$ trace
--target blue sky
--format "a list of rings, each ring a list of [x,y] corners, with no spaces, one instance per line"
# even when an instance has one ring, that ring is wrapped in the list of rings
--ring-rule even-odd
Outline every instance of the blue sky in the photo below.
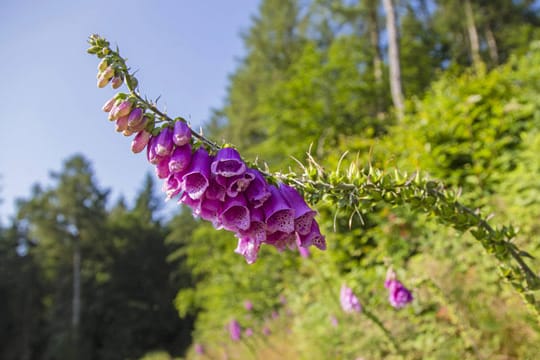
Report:
[[[0,5],[0,98],[2,102],[0,109],[0,196],[0,219],[4,222],[14,212],[14,199],[28,197],[33,183],[50,184],[48,173],[52,170],[60,170],[64,160],[72,154],[81,153],[91,160],[99,185],[113,189],[112,200],[123,194],[130,202],[140,188],[146,172],[152,171],[143,154],[133,155],[128,148],[131,140],[115,132],[114,126],[100,109],[103,103],[114,94],[112,89],[97,89],[95,82],[97,58],[86,54],[88,34],[98,33],[119,47],[133,69],[137,69],[142,93],[151,98],[161,95],[160,104],[169,114],[187,117],[195,128],[209,118],[211,108],[221,106],[230,76],[244,52],[240,32],[248,29],[259,2],[255,0],[159,1],[76,1],[1,0]]]

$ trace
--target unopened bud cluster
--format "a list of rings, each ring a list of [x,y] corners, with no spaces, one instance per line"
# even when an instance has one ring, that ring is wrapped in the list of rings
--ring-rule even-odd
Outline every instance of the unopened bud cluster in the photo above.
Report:
[[[98,66],[97,85],[100,89],[104,87],[110,82],[113,89],[119,88],[123,83],[123,78],[119,70],[115,69],[113,65],[108,63],[107,59],[102,59]]]
[[[135,153],[141,152],[146,146],[150,138],[151,132],[154,127],[154,115],[150,113],[146,113],[144,109],[144,104],[142,104],[135,99],[123,93],[119,93],[106,102],[101,109],[108,113],[108,117],[110,121],[114,121],[116,126],[116,131],[121,133],[126,136],[130,136],[136,134],[134,141],[132,143],[132,151]]]
[[[324,250],[326,246],[325,238],[321,234],[315,218],[316,212],[308,206],[300,193],[295,189],[283,183],[270,184],[260,171],[247,165],[242,159],[238,151],[231,147],[213,148],[208,151],[203,144],[212,142],[194,133],[183,119],[171,120],[133,91],[133,85],[137,80],[127,72],[124,62],[116,52],[112,52],[102,38],[92,38],[90,52],[95,51],[102,59],[98,67],[98,87],[105,87],[110,81],[113,88],[119,87],[125,77],[131,94],[119,93],[105,103],[102,109],[108,113],[108,119],[116,123],[116,130],[127,136],[135,135],[131,145],[132,152],[138,153],[146,149],[148,161],[154,165],[157,176],[164,180],[163,189],[168,199],[174,199],[192,209],[194,215],[212,223],[215,228],[233,232],[238,239],[237,253],[243,255],[248,263],[256,261],[261,244],[269,244],[281,251],[285,249],[305,250],[312,245]],[[155,126],[159,122],[165,123],[160,127]]]
[[[122,69],[122,63],[115,61],[117,58],[112,52],[109,47],[109,43],[104,39],[96,35],[92,35],[89,39],[91,46],[88,50],[89,53],[96,54],[101,60],[98,66],[97,85],[100,89],[111,83],[112,89],[117,89],[122,85],[124,81]]]

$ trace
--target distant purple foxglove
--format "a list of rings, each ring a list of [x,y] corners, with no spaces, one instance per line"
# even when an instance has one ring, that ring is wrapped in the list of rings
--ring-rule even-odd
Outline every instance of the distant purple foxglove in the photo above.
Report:
[[[291,207],[295,212],[294,225],[295,223],[295,231],[302,235],[307,235],[312,229],[312,225],[316,212],[307,205],[304,199],[297,190],[285,184],[281,183],[279,185],[279,190],[282,194]]]
[[[195,344],[194,347],[195,352],[200,355],[203,355],[205,353],[204,348],[202,344]]]
[[[388,298],[391,305],[395,308],[399,309],[405,306],[413,301],[413,297],[411,293],[400,281],[396,280],[385,280],[385,286],[388,290],[389,293]]]
[[[249,300],[245,300],[244,302],[244,306],[247,311],[251,311],[253,308],[253,303]]]
[[[207,151],[201,146],[192,156],[190,165],[186,173],[183,177],[183,183],[182,185],[185,192],[194,200],[200,199],[204,194],[209,185],[210,177],[210,164],[212,160]]]
[[[349,313],[354,312],[361,312],[362,308],[360,303],[358,299],[353,292],[352,289],[343,284],[341,288],[340,295],[340,300],[341,306],[344,311]]]
[[[290,233],[294,232],[294,211],[287,202],[276,187],[272,185],[268,186],[271,195],[264,203],[262,206],[266,220],[267,227],[269,233],[280,231],[284,233]]]
[[[191,142],[191,130],[187,124],[185,122],[181,121],[177,121],[174,126],[173,135],[173,142],[178,146],[186,145],[187,144]]]
[[[213,175],[220,175],[224,177],[229,177],[241,175],[246,171],[246,166],[237,150],[233,148],[221,148],[218,152],[211,166],[211,170]]]
[[[240,325],[236,320],[232,320],[229,324],[228,327],[231,340],[235,341],[239,341],[241,338],[241,329]]]

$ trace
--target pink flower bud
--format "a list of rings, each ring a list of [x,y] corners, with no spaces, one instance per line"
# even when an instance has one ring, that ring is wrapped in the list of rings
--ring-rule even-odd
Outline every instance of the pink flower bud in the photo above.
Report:
[[[115,130],[118,132],[123,132],[128,129],[128,116],[124,116],[119,118],[116,120],[116,126]]]
[[[98,88],[102,88],[106,86],[108,83],[109,81],[110,80],[101,74],[98,78],[97,81],[97,86]]]
[[[136,125],[138,126],[129,127],[129,123],[128,125],[129,129],[134,132],[138,132],[145,129],[148,121],[148,117],[144,116],[141,121]]]
[[[105,112],[110,112],[114,105],[116,101],[116,99],[117,98],[113,97],[110,99],[103,105],[102,110]]]
[[[185,122],[181,121],[177,121],[174,126],[173,135],[173,140],[176,145],[179,146],[186,145],[184,144],[190,143],[191,139],[191,131],[189,127]]]
[[[173,146],[174,146],[172,138],[173,133],[171,129],[165,126],[161,131],[157,137],[156,144],[156,153],[160,156],[167,156],[171,154],[173,150]]]
[[[128,118],[128,127],[131,129],[137,127],[143,120],[144,111],[140,108],[135,108],[130,111]]]
[[[112,66],[109,66],[102,72],[101,76],[109,80],[114,76],[114,68]]]
[[[128,100],[124,100],[115,106],[114,107],[109,114],[109,118],[110,120],[114,120],[118,118],[129,114],[131,110],[132,106],[132,102]]]
[[[108,64],[106,59],[102,59],[98,66],[98,71],[103,71],[107,68]]]
[[[111,81],[112,88],[115,89],[119,88],[122,85],[123,81],[121,77],[119,76],[114,76]]]
[[[114,103],[110,111],[109,112],[108,118],[110,121],[114,121],[115,120],[119,117],[117,114],[117,108],[120,104],[123,101],[118,99],[114,102]]]
[[[128,136],[130,136],[134,134],[135,132],[128,128],[126,129],[122,132],[123,135],[127,137]]]
[[[156,148],[157,136],[152,136],[149,141],[147,147],[147,158],[149,162],[155,165],[159,162],[161,157],[156,153]]]
[[[145,130],[142,130],[136,135],[131,144],[131,149],[133,153],[138,153],[144,150],[144,149],[147,145],[150,139],[151,135],[150,133]]]

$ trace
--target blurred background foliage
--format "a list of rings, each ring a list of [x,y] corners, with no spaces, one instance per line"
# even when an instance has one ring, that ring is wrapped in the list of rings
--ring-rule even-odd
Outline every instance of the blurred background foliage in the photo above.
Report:
[[[319,218],[328,242],[327,252],[313,250],[307,259],[292,251],[281,253],[265,247],[256,263],[248,266],[234,251],[237,242],[229,233],[219,232],[182,210],[163,218],[153,175],[148,177],[131,207],[122,199],[111,204],[107,190],[96,185],[91,165],[81,154],[70,157],[59,172],[51,174],[50,186],[36,185],[31,197],[19,201],[17,215],[0,226],[0,359],[170,359],[174,358],[341,359],[534,359],[540,352],[540,324],[509,286],[501,282],[493,259],[469,236],[435,223],[430,217],[413,213],[410,208],[377,208],[350,221],[350,214],[338,213],[323,202],[318,204]],[[462,192],[463,202],[493,215],[492,224],[513,224],[521,229],[515,241],[537,258],[540,254],[540,161],[540,42],[540,6],[536,1],[426,0],[394,1],[399,37],[402,86],[406,101],[403,116],[397,116],[390,93],[385,14],[379,0],[262,0],[249,28],[243,35],[247,53],[231,76],[226,102],[206,124],[211,137],[235,144],[247,159],[267,162],[272,171],[299,167],[293,158],[303,160],[308,149],[323,166],[334,169],[345,150],[349,159],[383,168],[394,167],[411,172],[420,169]],[[415,302],[398,311],[389,306],[383,282],[389,265],[414,293]],[[339,290],[343,282],[354,289],[365,310],[359,314],[344,314],[339,307]],[[232,342],[227,331],[227,324],[235,318],[243,329],[242,341]],[[370,315],[376,315],[390,334],[385,334]],[[472,45],[471,30],[477,34],[477,51]],[[465,3],[469,3],[473,21],[468,21]],[[532,259],[533,268],[540,269],[540,262]],[[251,310],[245,309],[246,300],[254,304]]]

